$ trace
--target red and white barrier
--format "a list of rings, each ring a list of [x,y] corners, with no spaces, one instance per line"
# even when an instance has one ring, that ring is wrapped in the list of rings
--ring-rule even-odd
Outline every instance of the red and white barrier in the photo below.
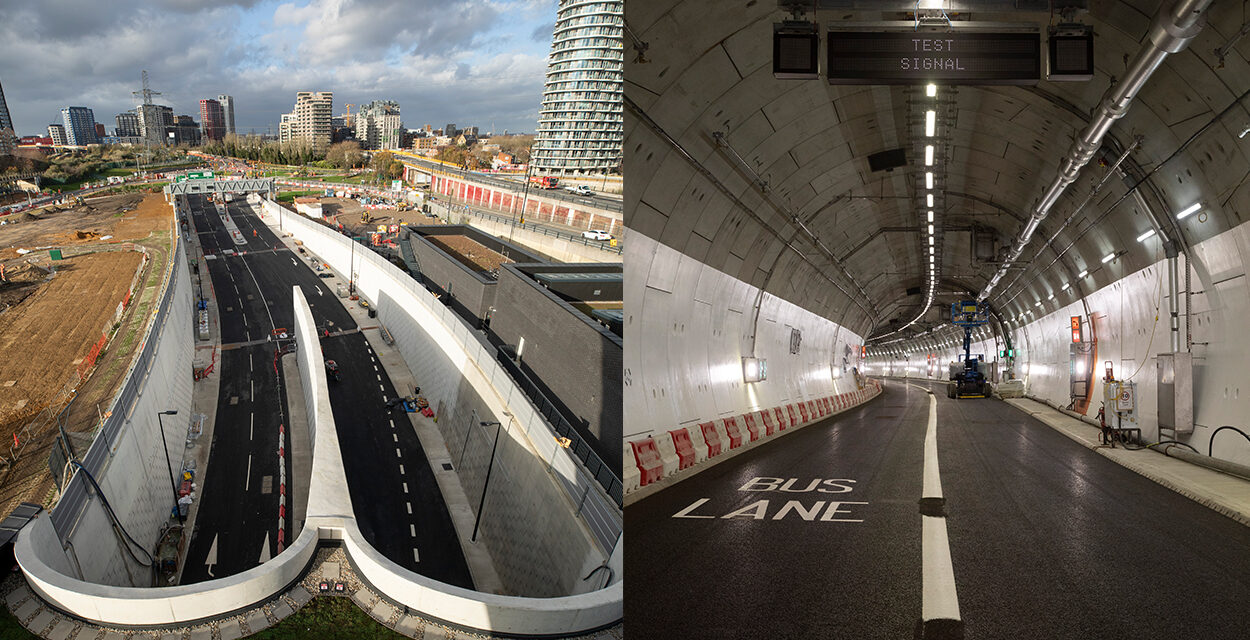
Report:
[[[696,474],[709,460],[716,460],[782,434],[786,429],[805,426],[868,401],[881,393],[880,381],[868,379],[864,388],[845,393],[800,401],[724,418],[720,418],[670,430],[657,435],[630,440],[624,451],[624,488],[626,496],[640,489],[665,479]]]

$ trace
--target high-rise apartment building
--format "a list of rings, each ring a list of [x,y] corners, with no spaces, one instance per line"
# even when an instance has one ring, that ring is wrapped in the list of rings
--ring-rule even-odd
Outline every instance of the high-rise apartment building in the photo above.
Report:
[[[201,143],[203,139],[200,125],[189,115],[177,115],[173,121],[173,125],[166,128],[166,139],[172,144],[180,144],[197,145]]]
[[[201,99],[199,103],[201,120],[203,128],[203,138],[207,141],[221,140],[225,137],[226,131],[225,115],[221,103],[213,99]]]
[[[623,2],[619,0],[560,0],[538,129],[531,161],[537,171],[545,173],[588,173],[619,172],[621,164],[623,133]]]
[[[138,137],[142,135],[139,123],[139,117],[137,113],[133,111],[129,111],[115,115],[116,128],[115,126],[115,136],[120,137]]]
[[[66,107],[61,110],[64,129],[68,145],[82,146],[98,143],[93,112],[90,108],[82,107]]]
[[[48,135],[52,140],[52,144],[55,146],[65,146],[67,143],[65,128],[59,124],[50,124],[48,127]]]
[[[316,151],[323,152],[328,148],[332,135],[331,121],[332,117],[332,92],[298,92],[294,112],[284,115],[283,122],[280,126],[280,139],[301,139],[309,142]]]
[[[362,105],[355,117],[355,137],[366,149],[397,149],[402,147],[404,133],[398,102],[383,100]]]
[[[235,121],[234,104],[232,95],[218,95],[217,100],[221,106],[223,111],[225,126],[225,133],[232,134],[236,134]]]
[[[444,126],[443,131],[443,136],[453,137],[457,135],[458,131],[454,123],[449,123]]]
[[[140,135],[145,138],[145,143],[149,145],[162,146],[168,143],[167,128],[174,126],[174,115],[171,108],[163,105],[145,104],[136,107],[140,131]]]
[[[16,136],[10,113],[7,106],[2,87],[0,87],[0,155],[11,154],[16,146],[15,140]]]

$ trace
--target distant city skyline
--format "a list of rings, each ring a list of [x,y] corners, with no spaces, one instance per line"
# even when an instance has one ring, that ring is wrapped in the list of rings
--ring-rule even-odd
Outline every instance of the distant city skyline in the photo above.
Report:
[[[18,135],[44,135],[48,125],[61,122],[61,108],[87,106],[110,131],[115,117],[139,104],[130,93],[141,89],[140,70],[148,69],[153,90],[163,93],[152,102],[171,107],[174,113],[199,116],[199,100],[233,95],[236,133],[277,133],[281,114],[289,112],[297,91],[333,91],[335,116],[347,105],[394,99],[401,105],[407,127],[451,121],[476,124],[483,130],[536,131],[557,0],[517,0],[440,2],[433,0],[307,0],[295,3],[237,1],[208,6],[169,0],[162,4],[123,0],[106,12],[92,11],[93,2],[70,0],[49,6],[39,3],[7,9],[0,35],[23,46],[10,48],[0,63],[8,105]]]

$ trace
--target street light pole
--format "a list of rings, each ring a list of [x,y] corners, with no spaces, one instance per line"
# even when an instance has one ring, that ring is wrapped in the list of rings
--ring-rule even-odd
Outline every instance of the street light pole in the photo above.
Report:
[[[172,471],[172,465],[169,454],[162,417],[164,415],[176,415],[178,410],[169,410],[157,413],[161,434],[162,443],[165,453],[174,501],[174,510],[178,515],[180,522],[186,522],[178,506],[178,495],[177,486]]]
[[[493,467],[493,462],[496,455],[499,438],[502,428],[502,424],[497,421],[495,422],[481,422],[480,425],[484,427],[494,424],[497,428],[487,472],[471,538],[471,542],[476,542],[476,537],[478,532],[485,501]],[[508,414],[511,423],[512,418],[511,414]]]

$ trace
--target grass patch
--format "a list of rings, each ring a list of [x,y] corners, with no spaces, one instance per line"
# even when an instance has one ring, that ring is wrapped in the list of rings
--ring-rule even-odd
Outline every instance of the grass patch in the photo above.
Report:
[[[292,202],[296,197],[313,196],[321,196],[325,193],[321,190],[307,190],[303,191],[293,191],[282,193],[277,197],[277,201],[282,202]]]
[[[297,612],[275,626],[247,638],[254,640],[302,640],[306,638],[357,640],[399,640],[407,637],[379,624],[347,598],[337,597],[316,597]]]
[[[0,606],[0,640],[37,640],[38,636],[31,633],[25,629],[7,607]]]

